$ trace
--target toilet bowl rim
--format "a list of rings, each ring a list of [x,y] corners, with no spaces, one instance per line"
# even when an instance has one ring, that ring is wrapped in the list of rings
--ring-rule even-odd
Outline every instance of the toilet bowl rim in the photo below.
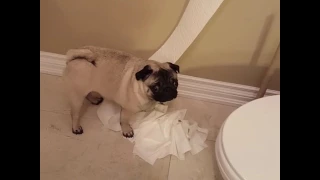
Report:
[[[219,163],[221,168],[227,168],[229,172],[231,172],[230,171],[236,175],[239,180],[245,180],[234,167],[230,161],[226,153],[223,141],[223,134],[224,126],[226,122],[226,120],[221,127],[220,131],[217,138],[216,143],[220,143],[219,146],[220,146],[219,150],[220,154],[220,158],[218,157],[216,158],[218,159],[223,158],[227,161],[223,164],[221,162],[217,162]],[[216,151],[217,157],[218,155],[217,150]],[[230,173],[229,174],[230,176]]]

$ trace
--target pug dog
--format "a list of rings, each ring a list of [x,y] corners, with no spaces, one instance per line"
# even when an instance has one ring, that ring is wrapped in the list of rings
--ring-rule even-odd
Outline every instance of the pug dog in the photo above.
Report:
[[[67,52],[67,64],[63,74],[63,78],[65,83],[67,95],[71,106],[72,132],[75,134],[82,134],[84,131],[80,124],[80,112],[85,99],[96,105],[100,104],[105,99],[114,102],[121,106],[121,114],[120,123],[123,136],[129,138],[133,137],[134,133],[129,123],[133,119],[133,115],[138,112],[145,111],[157,102],[164,103],[172,100],[176,98],[178,93],[177,89],[178,85],[177,73],[179,73],[179,66],[172,63],[160,63],[156,61],[142,59],[128,53],[116,50],[106,48],[91,46],[86,46],[78,49],[72,49]]]

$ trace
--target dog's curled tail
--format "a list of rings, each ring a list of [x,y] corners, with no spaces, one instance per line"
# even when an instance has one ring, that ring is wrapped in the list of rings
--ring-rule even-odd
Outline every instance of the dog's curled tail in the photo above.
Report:
[[[93,63],[94,63],[95,59],[96,59],[94,53],[88,49],[71,49],[67,51],[66,56],[66,62],[67,64],[71,61],[75,59],[86,59],[88,62]]]

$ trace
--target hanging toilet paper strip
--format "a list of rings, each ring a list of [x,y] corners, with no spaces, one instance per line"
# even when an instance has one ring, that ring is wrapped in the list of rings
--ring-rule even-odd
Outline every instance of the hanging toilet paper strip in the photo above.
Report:
[[[202,30],[220,6],[223,0],[190,0],[178,24],[173,32],[164,44],[160,48],[160,49],[153,54],[149,59],[154,60],[161,62],[168,62],[175,63],[182,55],[192,43]]]
[[[136,114],[136,120],[132,125],[134,132],[134,138],[128,139],[130,141],[134,143],[133,153],[137,155],[150,164],[153,165],[157,159],[165,157],[169,155],[174,155],[181,160],[185,160],[185,153],[190,151],[193,155],[198,153],[202,150],[207,147],[205,142],[208,134],[208,130],[198,127],[198,123],[189,124],[188,120],[184,120],[186,110],[176,110],[171,112],[167,112],[167,105],[156,104],[153,110],[149,112],[143,112]],[[98,109],[97,114],[102,123],[108,128],[114,131],[121,131],[120,122],[120,107],[112,102],[104,101]]]

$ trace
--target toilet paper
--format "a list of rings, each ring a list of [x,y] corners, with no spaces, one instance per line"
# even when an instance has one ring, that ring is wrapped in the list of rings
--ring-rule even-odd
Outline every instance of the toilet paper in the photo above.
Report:
[[[208,130],[197,126],[199,125],[195,122],[191,124],[186,120],[184,120],[187,111],[186,109],[167,112],[168,105],[156,104],[150,111],[138,113],[135,116],[135,120],[131,125],[134,131],[134,137],[127,139],[134,144],[133,153],[137,155],[150,164],[153,165],[157,159],[165,157],[172,154],[181,160],[185,160],[185,153],[190,151],[193,155],[198,153],[202,150],[207,147],[205,141],[208,134]],[[98,109],[97,114],[102,123],[108,128],[114,131],[121,131],[120,122],[120,116],[121,108],[113,102],[104,101]]]

